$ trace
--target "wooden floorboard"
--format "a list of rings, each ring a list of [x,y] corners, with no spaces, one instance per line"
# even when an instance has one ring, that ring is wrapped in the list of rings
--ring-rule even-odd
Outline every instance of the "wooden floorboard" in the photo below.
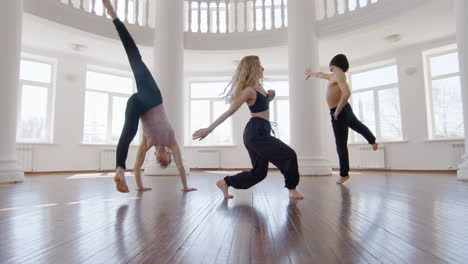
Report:
[[[111,174],[103,173],[56,174],[28,176],[23,184],[0,185],[0,263],[255,263],[468,263],[468,183],[457,181],[455,175],[448,173],[404,173],[354,172],[350,181],[341,187],[334,183],[336,177],[302,177],[299,188],[305,197],[302,201],[289,200],[281,173],[272,171],[267,179],[249,190],[231,190],[236,198],[226,201],[213,183],[226,172],[218,171],[209,172],[195,171],[189,177],[190,185],[200,189],[196,192],[183,194],[179,190],[179,179],[175,177],[144,177],[145,184],[153,191],[139,194],[134,190],[133,176],[127,178],[132,193],[122,194],[115,191]]]

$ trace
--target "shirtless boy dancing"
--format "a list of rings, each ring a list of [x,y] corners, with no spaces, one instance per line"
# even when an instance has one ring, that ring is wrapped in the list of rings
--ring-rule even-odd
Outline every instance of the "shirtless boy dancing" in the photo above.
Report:
[[[340,165],[340,178],[336,183],[341,184],[345,182],[350,178],[349,173],[349,161],[347,144],[348,136],[348,128],[352,129],[363,136],[373,147],[374,150],[377,150],[378,146],[376,139],[372,132],[364,124],[360,122],[354,114],[348,100],[351,96],[351,92],[346,79],[346,73],[349,68],[349,63],[346,56],[342,54],[338,54],[332,59],[329,65],[332,74],[327,74],[319,72],[306,72],[307,80],[311,77],[325,79],[329,81],[326,97],[327,103],[330,109],[331,120],[335,137],[336,146]]]

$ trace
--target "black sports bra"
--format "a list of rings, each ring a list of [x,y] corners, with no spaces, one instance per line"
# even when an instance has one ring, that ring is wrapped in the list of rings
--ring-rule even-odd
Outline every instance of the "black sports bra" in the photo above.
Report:
[[[249,106],[251,113],[257,113],[265,111],[269,109],[269,99],[264,95],[256,90],[257,94],[256,100],[254,104],[251,106]]]

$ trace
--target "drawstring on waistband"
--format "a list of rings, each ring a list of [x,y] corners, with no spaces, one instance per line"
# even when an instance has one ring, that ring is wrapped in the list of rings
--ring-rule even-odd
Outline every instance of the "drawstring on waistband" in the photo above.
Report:
[[[272,122],[268,121],[267,125],[271,132],[272,132],[273,136],[277,137],[276,136],[275,131],[273,127],[277,127],[277,123],[276,122]]]

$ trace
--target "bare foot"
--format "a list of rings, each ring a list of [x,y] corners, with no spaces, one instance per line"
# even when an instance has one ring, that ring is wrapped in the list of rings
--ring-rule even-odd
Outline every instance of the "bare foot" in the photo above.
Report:
[[[340,178],[336,183],[338,184],[342,184],[346,182],[346,181],[350,179],[350,176],[348,175],[349,176],[341,177]]]
[[[289,190],[289,197],[294,199],[301,200],[304,198],[296,189],[291,189],[293,190]]]
[[[116,185],[116,189],[120,192],[124,193],[128,193],[129,191],[128,187],[125,180],[125,172],[121,167],[117,168],[116,173],[114,179],[114,181]]]
[[[375,144],[372,144],[372,147],[375,152],[377,150],[379,145],[377,143],[373,143]]]
[[[219,189],[223,192],[225,198],[233,198],[234,196],[229,194],[228,191],[229,186],[228,186],[224,180],[225,179],[222,179],[218,181],[217,180],[216,184]]]

